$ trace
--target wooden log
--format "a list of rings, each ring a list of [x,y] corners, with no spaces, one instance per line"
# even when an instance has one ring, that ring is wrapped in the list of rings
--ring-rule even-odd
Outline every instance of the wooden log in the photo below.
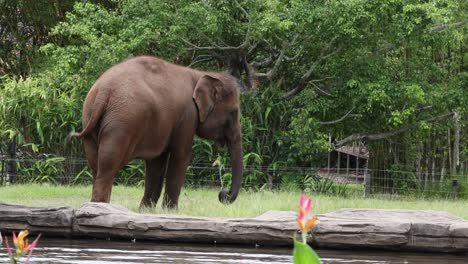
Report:
[[[34,207],[1,203],[0,204],[0,231],[17,231],[26,229],[34,233],[43,233],[49,235],[70,237],[72,234],[72,224],[74,220],[74,213],[75,209],[68,207]]]
[[[98,203],[87,203],[75,212],[74,232],[84,236],[106,238],[116,237],[121,238],[155,240],[181,242],[250,244],[271,245],[291,245],[293,234],[298,231],[295,220],[296,212],[272,211],[255,218],[236,218],[232,219],[224,218],[190,217],[186,216],[143,214],[134,213],[121,206]]]
[[[64,236],[100,238],[149,240],[180,242],[205,243],[246,244],[268,246],[292,246],[292,237],[298,230],[296,221],[297,213],[290,211],[272,211],[253,218],[214,218],[171,215],[139,214],[118,205],[102,203],[85,203],[79,210],[67,207],[43,208],[4,204],[0,203],[0,231],[4,233],[26,229],[34,233],[41,233],[45,236]],[[367,248],[413,251],[446,252],[468,252],[468,222],[446,212],[433,211],[368,209],[343,209],[330,213],[317,215],[318,219],[307,241],[317,247],[328,248]]]
[[[314,226],[312,243],[325,247],[346,248],[368,248],[391,249],[403,249],[408,251],[451,252],[468,252],[468,222],[462,219],[442,211],[428,211],[381,209],[342,209],[328,214],[318,215],[319,222]]]

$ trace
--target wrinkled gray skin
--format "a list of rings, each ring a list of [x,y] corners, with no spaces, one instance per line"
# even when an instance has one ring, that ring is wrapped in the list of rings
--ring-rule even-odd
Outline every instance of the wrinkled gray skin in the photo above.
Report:
[[[84,102],[82,121],[84,128],[82,132],[69,134],[70,136],[83,138],[87,161],[93,173],[92,201],[109,203],[113,181],[118,171],[132,159],[142,159],[146,161],[145,191],[139,207],[151,207],[155,206],[161,194],[164,177],[166,181],[163,207],[177,208],[179,195],[186,175],[192,152],[192,142],[195,134],[203,138],[212,140],[222,146],[228,145],[232,166],[232,182],[230,191],[222,190],[219,195],[220,202],[230,203],[236,200],[241,184],[243,170],[242,157],[242,139],[240,125],[240,115],[239,100],[240,88],[236,78],[220,73],[199,71],[169,63],[154,57],[143,56],[129,59],[108,69],[96,82],[90,90]]]

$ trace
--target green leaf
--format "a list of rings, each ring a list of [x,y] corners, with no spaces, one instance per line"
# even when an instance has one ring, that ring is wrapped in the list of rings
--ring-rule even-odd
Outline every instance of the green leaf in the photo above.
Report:
[[[294,244],[293,255],[294,264],[321,264],[320,258],[310,246],[301,242],[294,240]]]
[[[38,134],[40,138],[40,142],[43,143],[44,143],[45,140],[44,139],[43,131],[41,125],[42,124],[38,121],[36,121],[36,126]]]
[[[265,113],[265,120],[267,120],[270,113],[272,109],[271,107],[267,107],[267,109]]]
[[[39,151],[39,150],[36,144],[31,144],[31,147],[34,153],[38,153]]]

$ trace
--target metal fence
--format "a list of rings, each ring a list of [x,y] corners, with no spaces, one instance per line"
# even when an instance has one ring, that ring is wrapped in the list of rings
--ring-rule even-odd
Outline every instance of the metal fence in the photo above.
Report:
[[[402,196],[445,198],[468,198],[468,176],[465,172],[458,175],[448,175],[410,171],[380,170],[342,168],[329,168],[273,166],[265,167],[259,166],[245,167],[243,181],[243,188],[250,190],[302,190],[308,192],[322,193],[332,195],[370,197],[380,195],[397,197]],[[0,185],[36,183],[67,184],[91,184],[92,178],[85,159],[80,157],[52,157],[44,156],[40,158],[18,158],[9,156],[4,153],[0,153]],[[189,165],[185,185],[196,187],[218,187],[229,184],[231,177],[229,167],[222,166],[214,166],[208,163],[198,163]],[[144,163],[140,161],[132,161],[120,171],[114,180],[115,184],[132,185],[144,185]]]

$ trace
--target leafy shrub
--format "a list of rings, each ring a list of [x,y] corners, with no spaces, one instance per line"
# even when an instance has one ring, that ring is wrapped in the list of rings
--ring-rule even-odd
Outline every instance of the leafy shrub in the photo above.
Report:
[[[389,175],[390,173],[390,179],[392,180],[393,184],[392,188],[398,193],[403,195],[408,194],[409,194],[416,189],[417,185],[417,181],[416,174],[413,172],[409,171],[409,168],[397,164],[393,164],[395,165],[390,166]]]
[[[349,186],[348,188],[348,183],[344,182],[339,182],[319,176],[315,174],[316,175],[307,175],[304,179],[304,184],[305,192],[310,193],[315,193],[331,195],[346,197],[351,193]]]
[[[64,178],[63,161],[66,160],[62,157],[52,157],[45,155],[43,159],[28,160],[24,162],[17,161],[17,170],[18,178],[20,183],[52,183],[56,184],[61,182]]]

